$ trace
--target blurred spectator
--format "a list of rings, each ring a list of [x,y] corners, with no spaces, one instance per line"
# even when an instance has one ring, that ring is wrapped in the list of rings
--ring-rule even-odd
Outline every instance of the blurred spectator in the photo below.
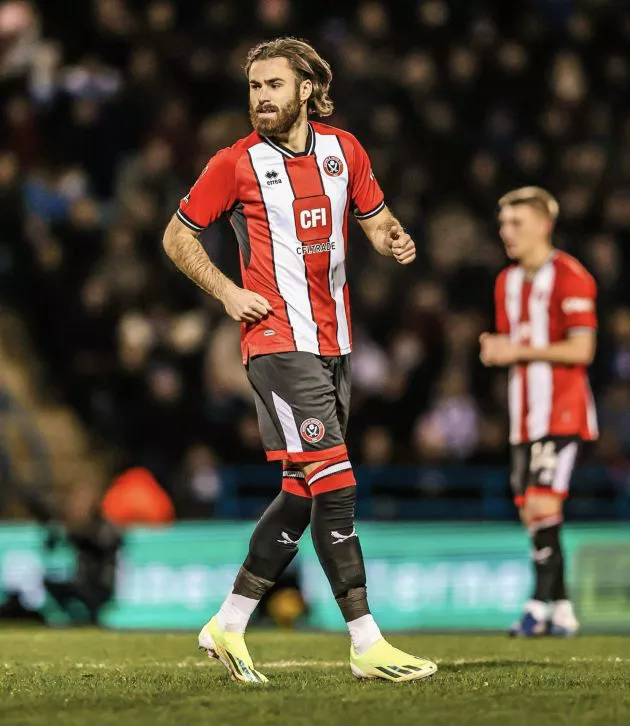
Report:
[[[373,426],[365,431],[363,442],[363,449],[361,453],[361,457],[364,464],[371,467],[382,466],[393,463],[395,453],[395,446],[390,432],[385,428],[381,426]]]
[[[111,522],[121,527],[127,527],[131,525],[162,525],[171,523],[174,519],[175,513],[172,502],[150,472],[140,467],[134,467],[120,474],[112,483],[102,501],[101,508],[103,515]]]
[[[0,78],[9,78],[27,74],[31,68],[41,44],[41,27],[40,20],[32,3],[22,0],[9,0],[0,4]]]
[[[422,415],[417,422],[414,433],[417,450],[422,451],[425,437],[430,440],[433,451],[439,451],[441,457],[448,459],[464,459],[472,454],[477,444],[479,436],[479,421],[477,405],[469,393],[465,377],[459,370],[454,369],[445,373],[438,385],[438,391],[427,413]]]
[[[118,0],[63,4],[5,0],[0,5],[0,90],[5,110],[0,161],[0,270],[2,294],[26,315],[57,391],[75,406],[87,424],[153,474],[170,492],[179,481],[182,512],[211,511],[222,485],[215,470],[219,463],[262,461],[252,396],[240,357],[238,327],[171,266],[159,250],[163,228],[210,155],[248,132],[243,61],[246,50],[261,37],[284,33],[307,37],[332,61],[336,124],[351,129],[368,149],[375,172],[391,204],[418,243],[419,261],[410,269],[400,269],[372,253],[356,224],[350,224],[349,280],[355,329],[353,415],[349,433],[353,459],[377,467],[388,462],[439,463],[453,459],[495,463],[505,457],[505,374],[481,369],[477,359],[477,333],[493,324],[493,278],[506,261],[496,231],[496,200],[509,188],[525,184],[546,186],[561,199],[557,243],[584,260],[599,282],[600,348],[594,371],[595,392],[602,411],[603,439],[597,456],[617,462],[630,445],[625,411],[630,368],[629,258],[630,226],[630,69],[624,6],[619,3],[470,3],[429,0],[410,4],[360,0],[335,5],[334,13],[287,0],[251,0],[238,6],[225,0],[155,0],[142,4]],[[201,242],[223,270],[238,276],[237,244],[223,221],[202,235]],[[430,475],[419,488],[441,488],[441,477]]]
[[[116,195],[118,214],[121,218],[129,220],[130,224],[139,229],[151,229],[158,223],[165,224],[172,209],[175,209],[181,196],[182,184],[173,171],[173,159],[171,147],[163,139],[153,138],[138,153],[121,164],[117,185]]]
[[[210,448],[202,444],[197,444],[189,448],[185,455],[181,472],[173,488],[173,492],[178,516],[188,518],[202,518],[211,517],[215,512],[215,505],[221,493],[222,485],[217,454]]]

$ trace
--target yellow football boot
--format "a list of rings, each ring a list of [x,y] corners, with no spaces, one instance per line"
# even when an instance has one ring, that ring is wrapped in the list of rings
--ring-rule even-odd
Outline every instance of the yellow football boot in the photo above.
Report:
[[[267,683],[268,679],[254,668],[252,659],[246,646],[243,634],[224,631],[219,626],[215,615],[201,630],[198,637],[199,648],[205,650],[209,657],[217,659],[225,666],[233,680],[250,683]]]
[[[381,679],[398,682],[424,679],[433,675],[437,670],[437,665],[431,661],[408,654],[394,647],[384,639],[381,639],[362,655],[357,655],[353,647],[351,647],[350,662],[352,672],[358,679]]]

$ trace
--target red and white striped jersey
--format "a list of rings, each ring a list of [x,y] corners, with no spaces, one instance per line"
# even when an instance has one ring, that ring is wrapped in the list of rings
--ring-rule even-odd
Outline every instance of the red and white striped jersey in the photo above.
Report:
[[[239,244],[243,286],[264,296],[272,306],[272,314],[258,323],[242,325],[241,338],[244,363],[254,355],[293,351],[303,351],[325,356],[335,356],[350,353],[352,340],[346,271],[348,211],[351,205],[357,219],[369,218],[384,209],[383,194],[373,175],[367,153],[352,134],[320,123],[309,123],[307,146],[304,153],[296,153],[255,132],[213,156],[187,196],[182,199],[176,216],[194,231],[201,231],[224,213],[228,214]]]
[[[509,266],[498,275],[495,288],[496,326],[498,333],[508,335],[514,343],[540,347],[564,340],[574,332],[595,331],[597,327],[595,301],[597,289],[594,279],[576,259],[562,251],[555,251],[548,261],[529,280],[520,264]],[[596,413],[585,366],[569,366],[538,362],[512,365],[509,374],[510,443],[515,444],[534,441],[546,436],[576,435],[585,440],[595,440],[598,435]]]

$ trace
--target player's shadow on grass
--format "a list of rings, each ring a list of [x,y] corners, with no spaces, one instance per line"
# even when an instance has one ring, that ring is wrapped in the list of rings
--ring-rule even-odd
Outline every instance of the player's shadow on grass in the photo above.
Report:
[[[476,662],[475,661],[459,663],[439,663],[439,672],[457,672],[463,670],[475,671],[476,670],[491,670],[512,669],[519,667],[535,666],[541,668],[557,668],[559,664],[550,662],[534,660],[507,660],[487,660]]]

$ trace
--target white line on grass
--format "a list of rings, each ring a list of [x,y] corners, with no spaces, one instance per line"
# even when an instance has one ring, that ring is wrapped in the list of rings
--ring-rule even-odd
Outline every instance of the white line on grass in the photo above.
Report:
[[[137,669],[145,667],[167,669],[176,667],[180,669],[205,667],[209,664],[207,660],[194,660],[190,659],[181,661],[149,661],[118,663],[90,663],[76,662],[72,663],[56,662],[38,662],[28,663],[8,662],[0,663],[0,668],[9,669],[17,667],[42,668],[50,668],[62,666],[86,670],[116,670],[133,668]],[[262,662],[257,665],[262,669],[315,668],[340,668],[348,666],[348,661],[308,660],[282,660]],[[492,658],[452,659],[435,659],[437,664],[448,665],[479,665],[492,663],[505,660],[502,656],[498,655]],[[630,662],[630,658],[622,658],[614,656],[602,657],[579,657],[574,656],[567,659],[571,662],[596,663],[606,662],[611,663],[625,663]],[[547,663],[555,663],[559,665],[568,661],[563,659],[552,659],[546,657],[541,660]],[[521,662],[519,658],[511,658],[509,662],[516,666]]]

